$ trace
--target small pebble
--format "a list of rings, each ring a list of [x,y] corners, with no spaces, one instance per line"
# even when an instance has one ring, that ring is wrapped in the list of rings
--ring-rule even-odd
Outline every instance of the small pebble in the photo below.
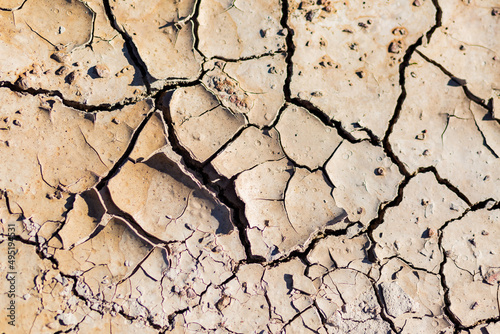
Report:
[[[76,77],[76,71],[74,71],[72,72],[66,76],[65,81],[66,83],[71,84],[75,81]]]
[[[64,63],[68,61],[69,59],[69,55],[65,53],[61,52],[56,52],[52,54],[50,58],[60,63]]]
[[[315,11],[310,11],[308,12],[307,12],[305,17],[307,21],[311,22],[311,20],[312,22],[315,16]]]
[[[186,292],[187,297],[191,299],[195,298],[196,297],[196,293],[195,292],[192,288],[188,288]]]
[[[61,75],[65,75],[69,70],[69,68],[65,66],[61,66],[60,68],[55,71],[55,74],[59,76]]]
[[[18,79],[17,81],[16,79],[15,85],[20,88],[24,90],[28,89],[29,87],[28,81],[27,81],[26,77],[22,76],[21,75]]]
[[[394,42],[393,40],[389,46],[389,52],[393,53],[397,53],[396,54],[400,52],[402,48],[401,44],[398,40],[398,42]]]
[[[101,64],[99,64],[95,66],[95,69],[96,73],[99,78],[104,78],[109,77],[110,73],[110,72],[109,68],[105,65]]]

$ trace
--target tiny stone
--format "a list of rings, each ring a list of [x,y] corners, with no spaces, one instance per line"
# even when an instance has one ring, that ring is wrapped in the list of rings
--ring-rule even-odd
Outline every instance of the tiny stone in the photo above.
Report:
[[[35,76],[40,76],[40,75],[42,72],[40,65],[36,64],[33,64],[33,68],[34,69],[30,70],[30,74],[37,75]]]
[[[75,81],[76,77],[76,71],[74,71],[72,72],[66,76],[65,81],[66,83],[71,84]]]
[[[418,7],[420,7],[422,5],[422,1],[420,0],[416,0],[413,2],[413,6]]]
[[[500,271],[489,270],[485,278],[486,283],[493,285],[498,282],[499,282],[500,278]],[[492,255],[494,255],[493,253]]]
[[[63,314],[59,314],[58,317],[57,317],[61,324],[67,326],[73,325],[77,323],[77,320],[75,315],[71,313],[61,313]]]
[[[64,63],[69,59],[69,55],[61,52],[56,52],[52,54],[50,58],[60,63]]]
[[[14,119],[13,124],[17,126],[21,126],[21,124],[19,120],[15,120]]]
[[[40,103],[40,104],[39,108],[46,111],[50,111],[52,110],[52,106],[48,101],[42,100]]]
[[[230,297],[226,296],[223,295],[216,304],[216,308],[220,311],[221,311],[229,305],[231,301]]]
[[[20,76],[16,82],[15,83],[16,86],[20,88],[25,90],[26,89],[30,86],[29,85],[26,78],[24,76]]]
[[[186,291],[186,296],[191,299],[195,298],[196,297],[196,293],[195,292],[192,288],[188,288]]]
[[[379,167],[375,169],[374,173],[379,176],[381,176],[385,175],[385,169],[383,167]]]
[[[496,16],[500,15],[500,8],[492,8],[491,14],[492,16]]]
[[[394,29],[393,29],[392,33],[395,35],[397,35],[402,36],[407,34],[407,32],[405,28],[403,27],[398,27]]]
[[[286,36],[287,30],[288,29],[280,29],[277,33],[277,35],[282,36]]]
[[[310,10],[312,11],[307,12],[305,18],[306,16],[306,20],[311,22],[314,19],[315,15],[315,11],[314,11]]]
[[[391,42],[390,46],[389,44],[389,49],[388,49],[390,53],[399,53],[402,47],[400,42]]]
[[[108,67],[107,66],[102,64],[97,64],[99,65],[95,65],[95,69],[96,73],[99,78],[105,78],[109,76],[110,75],[110,71]]]
[[[55,74],[59,76],[60,75],[64,75],[68,72],[69,68],[65,66],[61,66],[60,68],[55,71]]]
[[[59,35],[60,34],[64,33],[66,29],[64,28],[66,27],[60,26],[58,30]]]

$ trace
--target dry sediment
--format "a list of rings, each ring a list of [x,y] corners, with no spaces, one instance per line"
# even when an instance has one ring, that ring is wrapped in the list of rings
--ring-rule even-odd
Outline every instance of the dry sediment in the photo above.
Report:
[[[499,5],[494,1],[417,0],[379,2],[207,0],[159,1],[55,1],[9,0],[0,2],[0,246],[0,304],[0,332],[11,333],[349,333],[494,333],[500,330],[500,121],[498,114],[500,74]]]

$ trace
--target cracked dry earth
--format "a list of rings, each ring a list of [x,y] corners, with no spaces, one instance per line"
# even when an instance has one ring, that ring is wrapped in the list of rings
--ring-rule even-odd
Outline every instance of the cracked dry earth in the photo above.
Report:
[[[496,0],[297,1],[293,0],[119,0],[1,0],[0,47],[0,316],[1,333],[500,333],[500,121],[498,107],[500,100],[500,3]]]

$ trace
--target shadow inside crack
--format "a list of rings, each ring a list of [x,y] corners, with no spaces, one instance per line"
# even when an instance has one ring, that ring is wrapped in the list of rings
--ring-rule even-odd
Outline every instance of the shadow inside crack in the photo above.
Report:
[[[128,63],[134,68],[134,73],[132,81],[129,85],[132,86],[144,86],[148,84],[143,80],[147,80],[151,82],[152,82],[156,81],[149,75],[148,74],[146,78],[143,78],[143,76],[140,70],[141,69],[136,66],[136,62],[134,61],[134,57],[131,56],[128,48],[126,44],[125,42],[122,49],[122,51]],[[95,79],[98,78],[97,72],[94,66],[93,68],[89,69],[88,74],[91,78]]]

